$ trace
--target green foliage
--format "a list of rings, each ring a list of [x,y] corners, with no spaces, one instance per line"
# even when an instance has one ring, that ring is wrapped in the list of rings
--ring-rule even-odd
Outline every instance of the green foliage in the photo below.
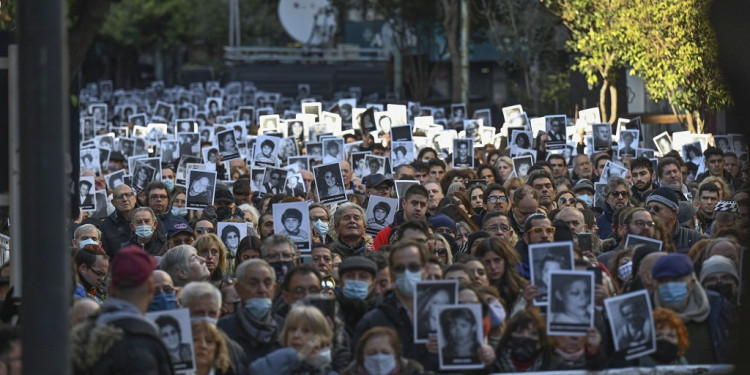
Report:
[[[200,1],[190,0],[125,0],[111,6],[108,18],[100,32],[125,46],[135,47],[140,50],[161,49],[171,48],[178,44],[189,41],[192,34],[195,18],[196,8]]]
[[[16,20],[16,9],[15,0],[0,0],[0,31],[6,31],[11,30],[15,28]]]

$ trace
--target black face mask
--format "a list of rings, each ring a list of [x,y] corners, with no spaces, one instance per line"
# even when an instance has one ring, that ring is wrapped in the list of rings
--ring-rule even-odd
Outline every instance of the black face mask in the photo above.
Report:
[[[677,345],[662,339],[656,341],[656,352],[650,356],[662,364],[672,363],[677,358],[678,352],[678,347]]]
[[[733,285],[729,283],[725,283],[719,282],[712,286],[707,289],[712,290],[720,294],[729,301],[732,302],[733,300]]]
[[[519,362],[527,362],[535,358],[538,352],[537,346],[539,341],[533,339],[522,337],[512,338],[509,343],[509,345],[511,348],[511,358]]]
[[[216,208],[216,215],[217,221],[222,221],[227,219],[232,215],[232,211],[231,207],[225,206],[221,206]]]

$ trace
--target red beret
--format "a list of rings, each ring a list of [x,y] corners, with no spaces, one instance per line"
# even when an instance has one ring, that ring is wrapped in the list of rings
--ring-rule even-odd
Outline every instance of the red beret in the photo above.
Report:
[[[127,288],[142,285],[150,276],[157,266],[157,260],[138,246],[132,245],[119,250],[116,254],[112,262],[111,281],[114,286]]]

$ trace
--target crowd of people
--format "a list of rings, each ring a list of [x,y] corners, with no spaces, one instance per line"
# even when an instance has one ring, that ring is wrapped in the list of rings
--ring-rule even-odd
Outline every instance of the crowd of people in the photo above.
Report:
[[[186,365],[193,374],[392,374],[520,372],[727,363],[735,346],[732,332],[742,285],[742,256],[750,222],[750,186],[747,157],[711,146],[704,151],[705,172],[688,180],[687,164],[677,150],[664,155],[656,161],[630,152],[618,154],[610,132],[603,152],[587,152],[586,136],[579,139],[574,156],[546,148],[547,132],[540,130],[531,143],[537,157],[522,178],[516,175],[507,140],[499,147],[491,142],[474,145],[473,160],[454,167],[451,159],[429,145],[413,150],[414,159],[363,177],[355,176],[349,154],[337,160],[347,201],[321,205],[312,170],[299,169],[304,189],[284,190],[256,189],[252,152],[227,162],[219,154],[201,168],[217,172],[212,203],[203,209],[186,209],[188,187],[180,181],[179,158],[170,158],[147,183],[107,184],[106,175],[135,167],[117,147],[118,136],[99,172],[83,168],[80,175],[95,178],[86,188],[106,194],[105,214],[83,211],[70,227],[75,283],[71,312],[73,367],[76,374],[169,374]],[[135,126],[115,109],[130,104],[147,112],[157,99],[173,104],[172,112],[159,115],[172,127],[182,107],[199,127],[218,127],[234,121],[246,121],[237,143],[248,144],[258,133],[258,118],[240,119],[241,104],[271,107],[287,116],[297,107],[283,108],[283,97],[257,91],[249,98],[242,84],[233,107],[229,87],[190,87],[194,96],[183,97],[186,90],[153,88],[144,93],[119,92],[109,97],[110,124],[131,129]],[[577,278],[553,295],[546,276],[531,278],[530,248],[547,243],[572,243],[573,260],[539,259],[542,274],[567,262],[576,270],[596,274],[593,290],[593,310],[580,297],[590,285]],[[470,309],[446,309],[440,316],[415,304],[417,285],[426,280],[456,280],[456,306],[479,304],[478,320]],[[394,160],[387,131],[362,132],[355,117],[337,136],[360,151]],[[298,225],[309,216],[310,251],[300,252],[295,239],[279,230],[288,220]],[[584,322],[581,334],[563,335],[548,331],[546,315],[558,316],[560,322]],[[285,212],[281,223],[273,223],[274,205],[291,202],[308,202],[308,212]],[[629,298],[609,312],[606,300],[646,292],[649,309]],[[628,169],[625,177],[600,178],[607,161]],[[383,223],[392,207],[380,200],[367,210],[372,196],[399,199],[392,222]],[[166,314],[153,321],[150,315],[187,308],[191,320],[183,324]],[[461,370],[440,365],[466,357],[479,367]],[[442,337],[431,333],[416,339],[426,320],[441,326]],[[297,156],[307,155],[305,134],[297,134]],[[147,157],[159,157],[160,141],[148,141]],[[110,132],[106,127],[84,136],[83,143]],[[240,223],[248,228],[244,237],[233,224],[218,232],[221,223]],[[642,344],[652,348],[640,356],[626,350]],[[15,348],[0,341],[0,360]],[[217,140],[201,139],[200,148],[217,147]],[[395,181],[414,181],[402,192],[397,192]],[[309,169],[326,162],[310,158]],[[500,135],[504,123],[497,118],[494,125]],[[570,305],[574,293],[582,309]],[[175,138],[177,131],[168,131],[163,138]],[[283,170],[287,161],[271,163]],[[369,224],[381,228],[366,234]],[[550,299],[550,307],[535,302]],[[286,127],[283,115],[277,128]]]

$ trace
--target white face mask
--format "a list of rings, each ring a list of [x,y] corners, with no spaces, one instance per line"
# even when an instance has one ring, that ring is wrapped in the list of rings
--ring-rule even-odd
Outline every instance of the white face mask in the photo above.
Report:
[[[392,354],[375,354],[371,355],[365,356],[364,361],[364,367],[368,374],[373,375],[386,375],[395,369],[396,365],[395,356]]]
[[[82,248],[86,246],[87,245],[98,245],[98,242],[94,240],[89,238],[84,240],[79,243],[79,248]]]

